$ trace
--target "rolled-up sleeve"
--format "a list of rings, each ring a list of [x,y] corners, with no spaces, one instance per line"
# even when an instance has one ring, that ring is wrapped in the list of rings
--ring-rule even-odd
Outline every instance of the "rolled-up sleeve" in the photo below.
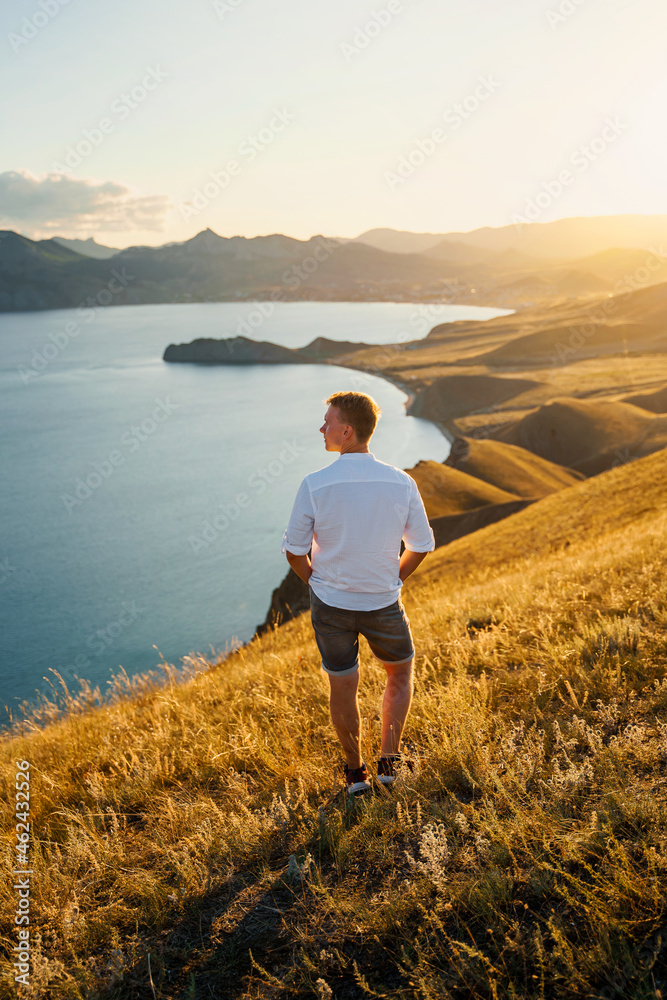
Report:
[[[288,551],[295,555],[305,555],[309,552],[312,543],[314,524],[314,512],[311,494],[306,478],[301,484],[297,493],[288,525],[283,535],[281,553]]]
[[[405,530],[403,536],[406,549],[416,552],[429,552],[435,550],[435,540],[418,487],[415,481],[411,479],[409,511]]]

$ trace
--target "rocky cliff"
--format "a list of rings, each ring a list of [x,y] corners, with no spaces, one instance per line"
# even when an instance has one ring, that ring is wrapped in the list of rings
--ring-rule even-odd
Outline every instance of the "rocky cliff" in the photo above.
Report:
[[[216,364],[228,365],[241,364],[277,364],[324,363],[370,346],[364,343],[356,343],[330,340],[323,337],[316,338],[305,347],[293,349],[266,341],[255,341],[242,336],[224,339],[200,338],[185,344],[170,344],[164,351],[163,360],[169,362]]]
[[[164,351],[163,360],[169,362],[186,362],[206,364],[221,364],[225,365],[248,364],[304,363],[304,359],[297,351],[268,342],[257,342],[240,336],[227,339],[200,338],[186,344],[170,344]]]

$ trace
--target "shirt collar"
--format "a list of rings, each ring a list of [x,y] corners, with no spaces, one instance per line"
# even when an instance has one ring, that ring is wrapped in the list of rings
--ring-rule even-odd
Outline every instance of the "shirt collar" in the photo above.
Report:
[[[366,453],[359,452],[353,453],[349,452],[339,454],[339,460],[343,458],[375,458],[374,454],[370,452]]]

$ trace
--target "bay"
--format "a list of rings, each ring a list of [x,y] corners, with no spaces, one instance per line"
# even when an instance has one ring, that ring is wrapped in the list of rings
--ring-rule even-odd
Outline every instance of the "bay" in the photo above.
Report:
[[[404,303],[286,303],[266,304],[237,302],[131,306],[0,315],[0,460],[2,464],[0,575],[0,695],[9,708],[47,688],[53,667],[70,683],[75,674],[101,686],[122,666],[130,675],[154,668],[161,656],[174,664],[193,651],[214,657],[251,637],[288,567],[279,546],[302,476],[338,458],[324,451],[320,431],[327,394],[354,388],[372,394],[384,411],[370,447],[377,458],[406,469],[421,459],[445,460],[450,445],[432,424],[405,415],[405,394],[385,380],[338,367],[287,365],[226,367],[163,363],[164,347],[200,337],[228,337],[243,334],[297,348],[318,336],[379,344],[419,338],[440,321],[505,314],[506,310],[465,306],[422,306]]]

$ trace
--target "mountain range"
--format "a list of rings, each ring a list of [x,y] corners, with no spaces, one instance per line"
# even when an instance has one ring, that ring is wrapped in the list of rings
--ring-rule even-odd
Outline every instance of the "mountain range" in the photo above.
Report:
[[[260,299],[288,300],[455,301],[517,309],[525,305],[614,292],[623,281],[631,288],[634,272],[647,271],[643,285],[666,280],[667,216],[613,216],[481,229],[469,233],[425,234],[373,229],[352,240],[321,236],[302,241],[281,234],[253,237],[222,237],[207,228],[185,242],[157,246],[134,246],[119,250],[88,241],[57,238],[35,241],[9,230],[0,231],[0,310],[4,312],[103,305]]]
[[[514,224],[502,227],[484,227],[469,232],[431,233],[415,233],[382,228],[369,230],[356,237],[357,241],[389,251],[423,253],[434,251],[443,256],[450,256],[447,245],[474,251],[500,252],[513,249],[534,257],[572,259],[574,246],[578,248],[578,255],[584,257],[612,247],[638,248],[654,250],[667,240],[667,215],[616,215],[608,216],[567,218],[545,223]]]

